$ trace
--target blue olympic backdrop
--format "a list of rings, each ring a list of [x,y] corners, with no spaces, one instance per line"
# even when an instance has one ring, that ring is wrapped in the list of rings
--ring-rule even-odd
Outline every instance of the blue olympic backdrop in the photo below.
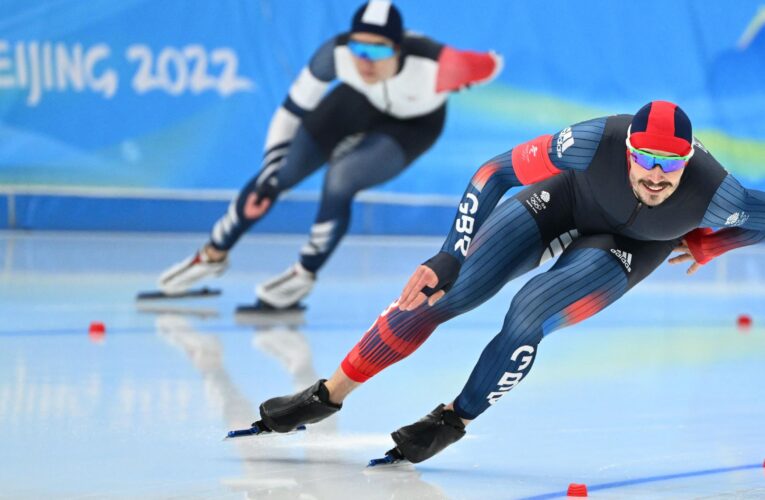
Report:
[[[0,228],[206,231],[223,211],[227,201],[257,170],[268,122],[295,76],[321,42],[346,28],[360,0],[167,0],[160,2],[141,0],[4,0],[0,30]],[[633,112],[646,101],[662,98],[679,102],[694,120],[696,133],[717,158],[749,186],[765,188],[765,1],[630,2],[553,0],[548,2],[488,0],[472,4],[456,0],[400,0],[406,26],[458,48],[498,51],[505,56],[505,68],[497,82],[452,96],[445,133],[436,146],[402,176],[358,198],[353,231],[443,235],[457,199],[475,168],[484,160],[538,134],[554,132],[582,119],[620,112]],[[313,219],[321,178],[320,172],[295,189],[259,228],[266,231],[304,231]]]

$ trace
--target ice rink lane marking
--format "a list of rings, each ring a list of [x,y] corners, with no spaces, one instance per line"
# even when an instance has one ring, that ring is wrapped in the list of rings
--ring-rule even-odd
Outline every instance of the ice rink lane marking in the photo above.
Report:
[[[721,474],[738,471],[763,468],[763,464],[751,464],[720,468],[698,470],[664,475],[648,476],[647,477],[597,484],[587,484],[588,492],[625,487],[641,484],[693,477]],[[543,494],[524,497],[520,500],[543,500],[563,497],[567,497],[567,490],[560,491]]]

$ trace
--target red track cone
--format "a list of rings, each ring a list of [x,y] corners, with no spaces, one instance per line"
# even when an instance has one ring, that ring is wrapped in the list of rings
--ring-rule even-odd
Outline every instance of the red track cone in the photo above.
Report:
[[[587,488],[586,484],[571,483],[568,488],[567,495],[570,497],[586,497],[588,496],[587,492]]]
[[[740,330],[748,330],[752,325],[752,319],[750,315],[744,314],[740,314],[737,319],[737,325]]]
[[[104,323],[95,321],[91,322],[88,333],[91,341],[98,343],[103,342],[105,335],[106,331]]]

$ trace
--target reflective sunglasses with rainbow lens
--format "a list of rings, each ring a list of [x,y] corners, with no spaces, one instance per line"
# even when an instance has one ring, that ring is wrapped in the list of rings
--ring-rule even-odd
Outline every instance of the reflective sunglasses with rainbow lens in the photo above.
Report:
[[[627,136],[626,143],[631,158],[636,163],[648,171],[652,170],[655,166],[659,166],[664,173],[668,173],[676,171],[684,167],[693,155],[694,151],[692,147],[687,156],[666,156],[658,155],[634,148]]]
[[[350,40],[348,43],[348,47],[354,56],[371,61],[377,61],[389,58],[395,56],[395,49],[391,46],[383,44],[374,44]]]

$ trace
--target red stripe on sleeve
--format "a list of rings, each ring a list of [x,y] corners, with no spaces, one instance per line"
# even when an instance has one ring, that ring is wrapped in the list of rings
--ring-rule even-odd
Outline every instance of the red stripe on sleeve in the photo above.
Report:
[[[524,185],[529,185],[556,175],[561,172],[552,162],[548,156],[548,152],[552,139],[553,135],[544,135],[515,147],[512,152],[512,164],[517,178]]]
[[[472,184],[478,191],[482,191],[490,177],[500,168],[499,164],[495,162],[490,162],[483,165],[474,175],[472,179]]]

